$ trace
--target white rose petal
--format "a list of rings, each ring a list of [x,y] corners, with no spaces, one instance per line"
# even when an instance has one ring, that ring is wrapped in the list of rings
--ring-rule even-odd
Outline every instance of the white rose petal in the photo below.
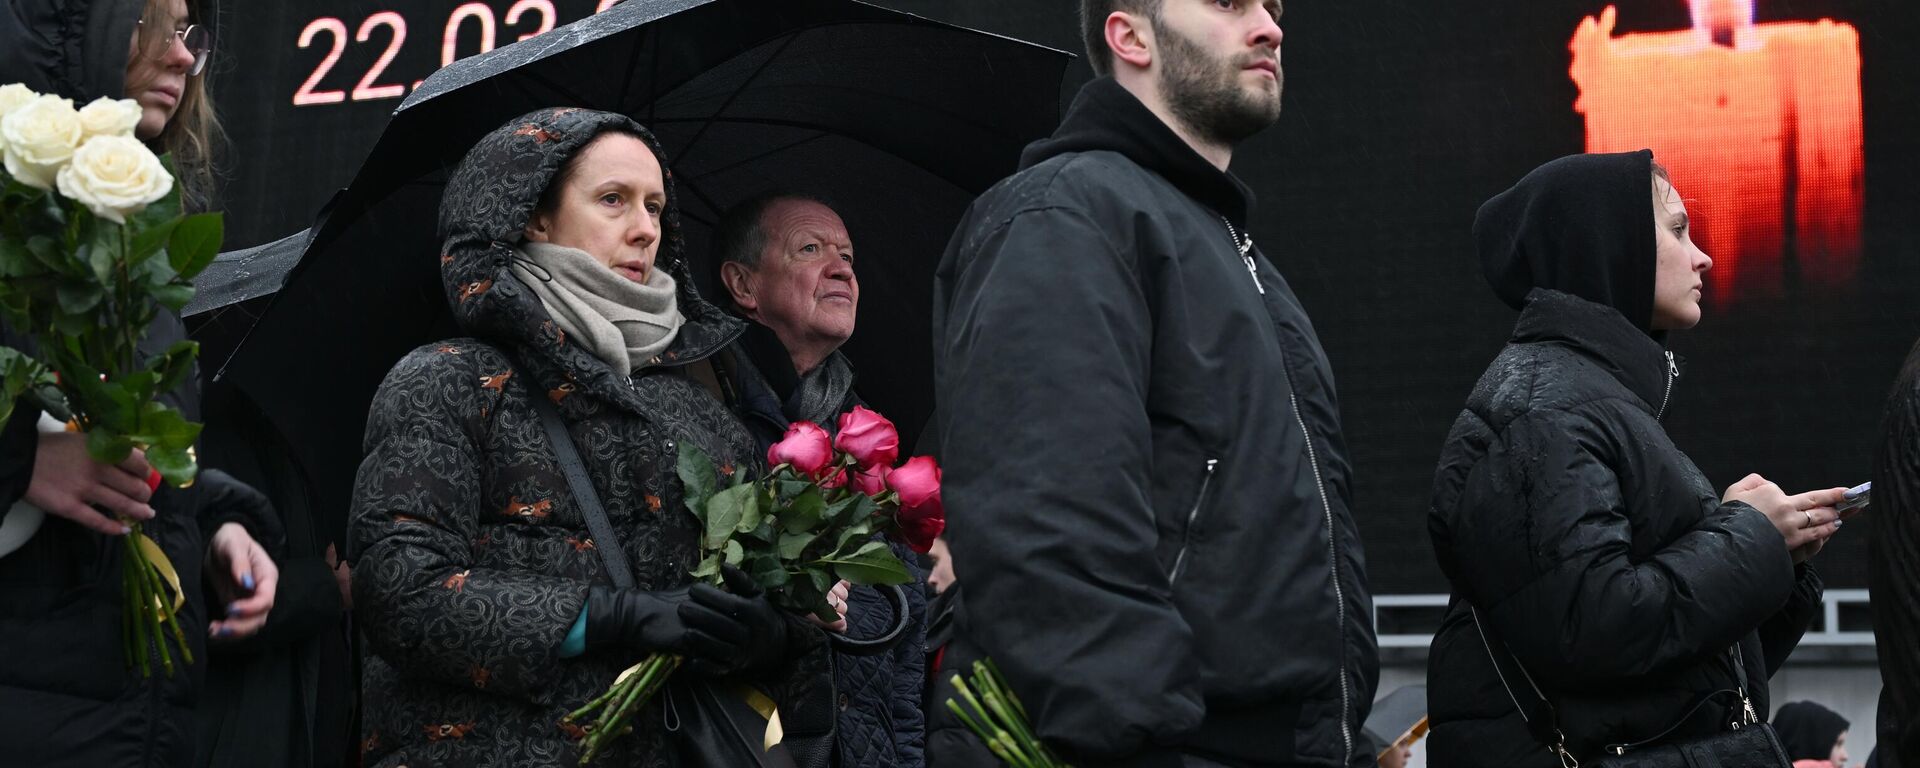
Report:
[[[42,94],[0,118],[0,145],[4,145],[4,167],[8,173],[23,183],[38,189],[52,189],[57,174],[70,159],[84,137],[78,113],[68,99]]]
[[[142,117],[142,109],[136,101],[129,99],[113,99],[101,97],[77,111],[85,137],[102,136],[133,136],[136,128]]]
[[[73,154],[71,163],[58,172],[58,187],[61,194],[84,205],[97,216],[123,224],[127,216],[166,196],[174,182],[154,153],[138,140],[128,136],[101,136],[90,139]]]
[[[39,96],[40,95],[18,82],[0,87],[0,118],[4,118],[5,115]]]

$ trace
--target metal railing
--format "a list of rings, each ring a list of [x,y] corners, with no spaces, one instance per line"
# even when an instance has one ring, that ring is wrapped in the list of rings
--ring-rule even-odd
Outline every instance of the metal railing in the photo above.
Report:
[[[1800,646],[1855,647],[1873,647],[1874,635],[1870,628],[1842,627],[1841,606],[1866,607],[1869,603],[1868,589],[1827,589],[1824,593],[1821,620],[1801,638]],[[1380,616],[1383,611],[1400,611],[1408,609],[1444,609],[1448,603],[1448,594],[1389,594],[1374,596],[1373,622],[1377,633],[1380,625]],[[1379,648],[1427,649],[1431,644],[1433,635],[1431,629],[1425,633],[1378,634]]]

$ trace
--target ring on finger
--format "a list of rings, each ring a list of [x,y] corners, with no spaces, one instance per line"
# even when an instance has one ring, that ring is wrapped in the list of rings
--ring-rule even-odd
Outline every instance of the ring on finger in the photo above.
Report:
[[[1802,510],[1803,514],[1806,518],[1806,523],[1802,528],[1809,528],[1815,525],[1813,517],[1809,510]]]

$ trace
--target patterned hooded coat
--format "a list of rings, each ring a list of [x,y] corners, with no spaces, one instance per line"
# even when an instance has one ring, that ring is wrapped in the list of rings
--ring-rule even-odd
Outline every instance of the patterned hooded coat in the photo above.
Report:
[[[462,337],[416,349],[392,368],[372,404],[354,496],[351,531],[357,618],[366,635],[363,746],[366,766],[457,765],[571,766],[579,759],[579,732],[560,719],[607,688],[618,672],[644,656],[640,649],[604,649],[565,659],[556,653],[584,606],[590,583],[609,583],[597,547],[622,546],[641,590],[685,586],[698,559],[696,521],[684,508],[675,465],[678,444],[691,442],[723,465],[757,467],[753,440],[732,415],[683,369],[732,342],[742,324],[698,297],[685,263],[670,172],[657,265],[675,276],[684,325],[668,350],[634,376],[614,369],[566,336],[508,265],[543,191],[574,154],[606,130],[628,131],[644,139],[665,167],[665,156],[653,135],[622,115],[563,108],[525,114],[478,141],[448,183],[440,212],[443,282]],[[780,704],[790,740],[832,706],[823,634],[795,622],[790,633],[809,649],[775,679],[757,681]],[[621,542],[594,541],[529,400],[541,396],[557,404]],[[636,714],[633,734],[617,741],[596,765],[653,767],[677,765],[657,702]]]

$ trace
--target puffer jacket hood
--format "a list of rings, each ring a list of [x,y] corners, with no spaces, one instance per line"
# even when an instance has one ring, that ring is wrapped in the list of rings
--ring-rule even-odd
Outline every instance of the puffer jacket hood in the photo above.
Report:
[[[1530,292],[1537,288],[1556,290],[1615,308],[1635,326],[1658,340],[1663,336],[1650,330],[1657,261],[1651,197],[1652,153],[1642,149],[1632,153],[1575,155],[1551,161],[1530,172],[1511,188],[1490,199],[1478,210],[1473,229],[1485,277],[1501,300],[1517,310],[1523,307]]]
[[[526,227],[546,189],[574,155],[606,132],[629,132],[643,139],[663,168],[667,196],[655,265],[671,274],[677,283],[679,310],[688,320],[675,341],[661,357],[664,362],[688,363],[711,354],[740,334],[745,324],[699,297],[686,258],[677,195],[664,150],[652,133],[625,115],[577,108],[548,108],[522,115],[480,139],[459,165],[447,186],[440,213],[443,283],[456,324],[465,332],[505,346],[524,361],[557,371],[577,386],[598,391],[617,401],[628,391],[625,372],[617,372],[582,346],[560,343],[564,335],[540,301],[510,269]]]
[[[36,92],[61,95],[82,104],[100,96],[120,97],[124,90],[128,45],[144,7],[142,0],[15,0],[0,4],[0,84],[20,82]]]

